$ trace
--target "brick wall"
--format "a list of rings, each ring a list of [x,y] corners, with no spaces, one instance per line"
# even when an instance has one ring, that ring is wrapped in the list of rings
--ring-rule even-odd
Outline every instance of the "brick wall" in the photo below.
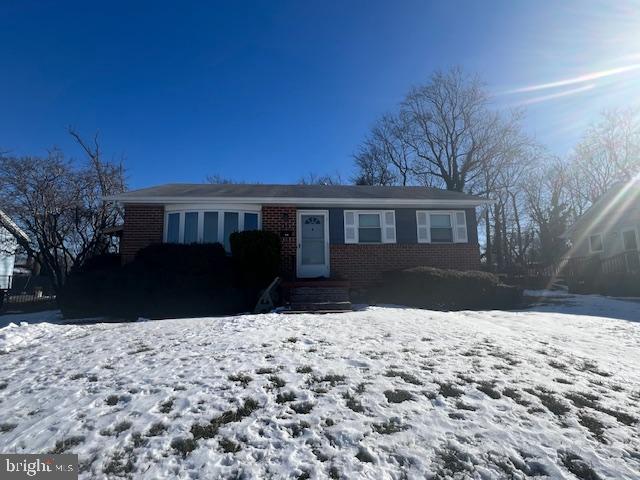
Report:
[[[430,266],[442,268],[450,268],[462,270],[477,270],[480,266],[480,259],[479,244],[382,244],[370,245],[354,244],[334,245],[330,246],[331,275],[349,280],[353,286],[364,286],[380,281],[382,271],[419,266]]]
[[[287,278],[291,278],[295,277],[296,271],[296,251],[297,253],[296,226],[297,218],[296,207],[283,205],[262,205],[262,229],[276,233],[281,236],[281,273]]]
[[[151,244],[163,242],[164,216],[164,205],[148,205],[130,204],[132,205],[125,205],[124,230],[120,250],[123,263],[129,262],[134,258],[137,251]]]

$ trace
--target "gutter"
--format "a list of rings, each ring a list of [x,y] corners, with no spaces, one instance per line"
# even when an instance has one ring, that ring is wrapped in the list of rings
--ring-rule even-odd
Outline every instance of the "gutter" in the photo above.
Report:
[[[488,199],[467,200],[425,199],[361,198],[321,198],[299,197],[186,197],[182,196],[174,197],[160,197],[156,196],[140,197],[128,197],[124,195],[103,196],[103,202],[117,202],[123,204],[192,204],[196,203],[213,204],[249,204],[272,205],[319,206],[392,206],[421,207],[432,206],[436,207],[453,206],[461,208],[473,208],[484,205],[494,204],[496,200]]]

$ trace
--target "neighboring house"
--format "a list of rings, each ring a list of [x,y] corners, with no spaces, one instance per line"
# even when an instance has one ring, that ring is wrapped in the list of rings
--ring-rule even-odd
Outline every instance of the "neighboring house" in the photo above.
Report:
[[[141,248],[159,242],[185,243],[204,242],[220,242],[229,250],[229,235],[235,231],[261,229],[278,233],[282,242],[282,273],[289,278],[310,278],[327,277],[345,279],[356,285],[363,285],[377,281],[384,270],[424,265],[456,269],[479,269],[480,260],[475,209],[488,200],[466,194],[425,187],[400,187],[298,185],[169,184],[119,194],[105,199],[123,204],[125,211],[124,229],[120,251],[124,262],[130,261]]]
[[[629,182],[616,184],[589,208],[567,231],[564,236],[570,243],[569,257],[574,260],[597,256],[603,263],[604,271],[637,269],[638,263],[638,252],[640,244],[640,181],[636,180]]]
[[[16,257],[16,252],[19,240],[27,242],[30,240],[25,232],[20,229],[9,217],[6,213],[0,210],[0,290],[5,290],[11,288],[12,280],[14,273],[14,268]]]

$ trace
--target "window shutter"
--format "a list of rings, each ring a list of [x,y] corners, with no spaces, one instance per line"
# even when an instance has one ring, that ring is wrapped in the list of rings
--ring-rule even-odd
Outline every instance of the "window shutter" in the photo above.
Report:
[[[357,231],[355,213],[354,211],[344,211],[344,227],[345,243],[357,243]]]
[[[455,243],[467,243],[468,241],[466,221],[466,216],[464,211],[455,212]]]
[[[418,243],[430,243],[429,216],[427,212],[423,211],[417,211],[416,215],[417,221],[417,235]]]
[[[382,229],[383,228],[382,234],[383,238],[383,243],[395,243],[396,241],[395,213],[395,211],[384,211],[381,216],[383,221]]]

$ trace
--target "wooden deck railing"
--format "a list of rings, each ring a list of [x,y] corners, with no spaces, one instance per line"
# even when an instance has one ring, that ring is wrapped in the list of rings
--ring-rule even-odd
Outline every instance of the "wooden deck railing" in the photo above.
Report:
[[[640,252],[636,251],[628,251],[606,258],[602,258],[597,255],[586,257],[573,257],[567,260],[561,271],[568,277],[579,277],[601,273],[608,274],[640,273]]]

